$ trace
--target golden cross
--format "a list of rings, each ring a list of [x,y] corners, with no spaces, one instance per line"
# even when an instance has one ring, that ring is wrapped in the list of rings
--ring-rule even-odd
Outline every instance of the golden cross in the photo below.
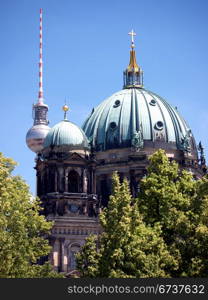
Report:
[[[136,34],[132,28],[132,31],[127,34],[131,35],[131,41],[133,48],[134,46],[134,36],[136,36]]]

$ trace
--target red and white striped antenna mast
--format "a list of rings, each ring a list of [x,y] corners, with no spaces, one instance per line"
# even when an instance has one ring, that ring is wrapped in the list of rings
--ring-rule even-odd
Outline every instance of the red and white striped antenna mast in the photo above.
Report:
[[[43,104],[44,101],[43,100],[43,69],[42,51],[42,7],[40,10],[40,21],[39,44],[39,87],[38,100],[38,104]]]

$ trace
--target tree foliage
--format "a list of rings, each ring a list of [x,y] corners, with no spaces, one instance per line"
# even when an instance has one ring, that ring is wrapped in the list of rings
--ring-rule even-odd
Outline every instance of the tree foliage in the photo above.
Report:
[[[81,277],[86,277],[90,278],[99,277],[99,265],[100,253],[98,252],[97,237],[94,235],[90,235],[87,239],[87,241],[82,248],[82,251],[76,254],[77,268],[80,272]]]
[[[192,173],[185,170],[180,170],[178,165],[175,161],[170,162],[163,150],[159,150],[150,157],[150,163],[146,177],[141,182],[141,192],[138,201],[139,210],[143,216],[146,223],[152,226],[156,223],[161,225],[162,232],[162,236],[170,252],[178,261],[178,269],[171,272],[171,276],[208,277],[208,258],[207,260],[208,247],[208,181],[207,177],[197,180],[194,179]]]
[[[169,253],[163,239],[160,237],[161,233],[160,225],[156,224],[152,227],[147,225],[143,222],[141,214],[139,212],[136,201],[131,197],[127,180],[120,184],[118,175],[114,173],[113,180],[113,193],[109,200],[108,207],[100,214],[100,221],[104,232],[99,236],[97,242],[99,246],[99,251],[95,246],[96,237],[87,239],[87,241],[78,257],[78,268],[82,276],[89,277],[127,277],[168,277],[169,275],[166,270],[177,267],[177,263]],[[88,255],[88,251],[91,246],[90,260],[87,260]],[[92,267],[94,271],[91,273]]]
[[[113,193],[109,200],[108,207],[101,213],[100,217],[103,233],[98,237],[88,239],[79,256],[79,269],[81,276],[88,277],[208,277],[208,175],[198,180],[194,179],[192,173],[185,170],[181,170],[175,161],[170,161],[163,150],[159,150],[151,156],[146,178],[141,179],[138,199],[131,199],[127,180],[120,184],[118,175],[113,175]],[[99,247],[94,246],[96,242]]]
[[[32,199],[27,184],[18,176],[12,176],[11,174],[16,164],[12,159],[6,158],[0,152],[0,263],[0,278],[16,278],[39,277],[53,277],[60,276],[53,272],[49,263],[42,266],[36,264],[40,257],[48,255],[50,248],[46,238],[51,228],[52,224],[46,221],[44,217],[39,215],[40,208],[38,199]]]

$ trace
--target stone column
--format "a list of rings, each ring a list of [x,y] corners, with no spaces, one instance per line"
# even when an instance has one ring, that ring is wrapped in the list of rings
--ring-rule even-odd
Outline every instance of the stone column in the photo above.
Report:
[[[86,193],[87,193],[88,189],[88,181],[86,171],[86,169],[84,169],[83,172],[83,192]]]
[[[92,188],[92,177],[91,172],[92,174],[92,170],[90,167],[88,170],[88,186],[87,193],[89,194],[93,191],[91,190]]]
[[[91,168],[90,173],[91,177],[90,175],[91,179],[91,193],[96,193],[96,187],[95,176],[95,172],[94,168]]]
[[[58,189],[58,169],[55,169],[54,171],[54,175],[55,179],[54,177],[55,181],[55,187],[54,191],[57,192],[58,191],[57,187]]]
[[[65,191],[65,183],[64,170],[63,166],[62,166],[58,168],[58,192],[59,192],[63,193],[61,192]],[[63,179],[64,177],[64,181],[63,183]]]
[[[49,260],[54,267],[54,256],[53,255],[54,251],[54,247],[56,240],[57,239],[53,236],[49,236],[49,244],[52,248],[52,252],[50,253],[48,257],[49,257]]]
[[[64,251],[63,264],[63,271],[66,272],[68,271],[68,252],[66,247],[64,247]]]
[[[45,179],[45,184],[44,189],[45,187],[45,193],[48,193],[49,191],[49,169],[47,166],[45,174],[46,181]]]
[[[68,192],[68,168],[65,168],[64,172],[65,182],[65,192]]]
[[[96,180],[95,169],[92,170],[93,174],[93,193],[96,194]]]
[[[64,246],[65,238],[59,238],[60,247],[59,254],[60,252],[59,257],[59,271],[62,272],[64,271]]]
[[[57,239],[54,242],[54,244],[52,252],[52,259],[51,257],[52,263],[53,265],[55,270],[58,271],[59,271],[59,243]]]

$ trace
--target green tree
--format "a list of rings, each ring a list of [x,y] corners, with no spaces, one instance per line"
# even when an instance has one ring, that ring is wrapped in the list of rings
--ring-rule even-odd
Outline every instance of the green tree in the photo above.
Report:
[[[91,235],[87,238],[87,242],[83,245],[82,250],[83,251],[76,253],[77,269],[79,270],[81,278],[82,277],[86,277],[91,278],[98,277],[99,275],[99,263],[100,253],[98,250],[98,243],[97,238],[95,235]]]
[[[131,197],[127,180],[120,184],[118,175],[114,173],[113,180],[113,193],[109,200],[108,207],[104,209],[100,216],[100,221],[103,229],[103,233],[98,238],[99,251],[95,246],[94,238],[87,239],[86,243],[78,257],[78,268],[82,276],[91,277],[115,277],[119,278],[124,277],[169,277],[167,270],[177,267],[177,263],[169,253],[165,244],[160,236],[161,232],[160,226],[156,224],[152,227],[146,225],[143,221],[138,209],[136,201]],[[90,247],[92,250],[90,260],[87,259]],[[92,264],[94,272],[92,274]]]
[[[141,182],[141,191],[138,200],[138,206],[146,224],[152,226],[159,223],[162,230],[162,236],[167,246],[170,253],[177,259],[179,267],[174,271],[169,270],[172,276],[207,277],[208,273],[208,260],[207,262],[208,240],[208,179],[203,177],[201,180],[194,180],[192,173],[185,170],[180,170],[178,164],[173,161],[171,163],[163,150],[159,150],[150,157],[150,164],[147,171],[147,176]]]
[[[16,164],[12,159],[6,158],[0,152],[0,263],[0,278],[16,278],[39,277],[59,277],[48,263],[42,266],[36,264],[40,257],[48,255],[50,248],[46,238],[49,233],[52,226],[52,223],[47,222],[44,217],[39,214],[40,210],[39,201],[32,198],[27,185],[19,176],[12,176],[11,174]]]

